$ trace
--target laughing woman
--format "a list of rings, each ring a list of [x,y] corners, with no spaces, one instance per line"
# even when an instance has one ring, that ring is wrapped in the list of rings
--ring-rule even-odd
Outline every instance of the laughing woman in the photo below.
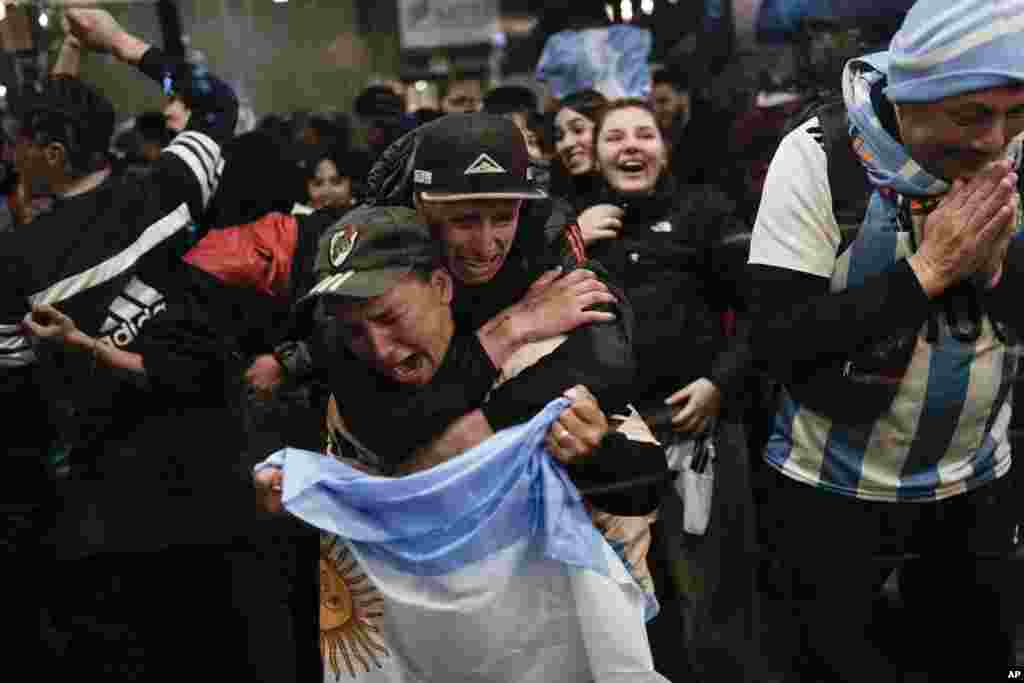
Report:
[[[561,101],[555,117],[555,149],[560,165],[553,184],[553,194],[566,199],[571,206],[572,215],[585,245],[589,245],[621,229],[623,212],[619,207],[598,200],[604,183],[595,158],[595,127],[609,101],[602,94],[593,90],[583,90],[569,95]]]
[[[743,274],[745,269],[747,228],[733,217],[733,203],[709,186],[679,186],[669,173],[667,149],[649,105],[639,100],[621,100],[609,105],[594,127],[594,161],[605,183],[594,201],[621,210],[621,228],[605,230],[588,247],[588,255],[604,264],[623,285],[637,312],[636,351],[640,372],[636,404],[647,407],[673,405],[672,430],[691,436],[705,431],[718,416],[724,399],[742,382],[748,357],[743,347],[725,342],[721,311],[743,309]]]
[[[593,90],[583,90],[566,96],[560,103],[554,118],[554,134],[556,158],[556,180],[552,188],[554,194],[564,197],[579,211],[588,207],[600,180],[593,158],[593,132],[596,121],[608,100],[600,93]]]
[[[620,225],[592,233],[587,255],[603,263],[623,287],[636,312],[635,352],[639,370],[633,402],[671,452],[684,452],[701,435],[712,431],[719,454],[710,529],[706,537],[684,535],[680,499],[670,495],[661,506],[659,540],[673,576],[687,575],[686,583],[675,581],[690,614],[688,633],[698,635],[689,648],[694,664],[702,669],[708,642],[749,643],[754,638],[752,614],[747,632],[715,633],[716,596],[728,593],[733,601],[751,595],[752,561],[746,555],[753,534],[749,502],[736,504],[738,487],[750,491],[739,401],[750,362],[744,336],[727,337],[724,331],[723,311],[745,309],[743,283],[749,240],[749,229],[734,217],[734,205],[711,186],[679,186],[668,171],[668,152],[651,109],[643,100],[627,99],[610,103],[595,122],[593,159],[604,183],[595,196],[595,205],[616,208]],[[727,680],[747,680],[741,671],[719,671]],[[749,659],[733,651],[735,661]],[[729,607],[737,615],[741,603]],[[652,642],[662,637],[652,632]]]

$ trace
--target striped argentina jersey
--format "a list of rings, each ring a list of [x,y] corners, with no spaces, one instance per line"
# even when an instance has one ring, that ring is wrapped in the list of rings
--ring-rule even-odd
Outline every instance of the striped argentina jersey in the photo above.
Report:
[[[956,495],[1007,473],[1011,462],[1008,434],[1011,388],[1017,372],[1018,357],[1007,330],[991,321],[977,303],[977,299],[956,301],[948,297],[910,343],[907,364],[894,373],[885,371],[856,378],[856,369],[847,364],[847,374],[855,381],[891,381],[893,402],[871,423],[840,423],[801,404],[787,389],[781,392],[779,410],[766,452],[767,462],[790,477],[844,495],[875,501],[934,500]],[[856,286],[912,254],[912,234],[894,230],[896,209],[876,195],[872,200],[876,223],[866,222],[851,245],[839,255],[831,280],[830,291],[837,292]]]
[[[0,236],[4,245],[0,252],[5,288],[0,297],[0,373],[28,366],[35,362],[34,350],[18,325],[34,304],[52,304],[73,318],[80,329],[93,336],[111,335],[116,331],[110,323],[120,300],[146,288],[136,278],[141,259],[167,247],[167,258],[179,258],[174,251],[175,238],[192,225],[216,191],[223,165],[220,145],[204,133],[188,130],[177,136],[162,154],[152,173],[144,177],[114,177],[88,193],[60,200],[53,212],[40,217],[30,225]],[[124,347],[134,338],[148,316],[134,316],[135,335],[119,335]],[[141,298],[139,305],[158,311],[150,296]]]

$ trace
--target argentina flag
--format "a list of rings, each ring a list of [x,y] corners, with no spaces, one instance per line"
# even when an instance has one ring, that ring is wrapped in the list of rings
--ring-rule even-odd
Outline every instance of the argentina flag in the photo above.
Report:
[[[321,561],[321,573],[339,567],[336,593],[321,601],[336,607],[337,621],[351,625],[325,680],[425,683],[429,681],[536,683],[614,683],[667,681],[654,671],[644,623],[653,608],[616,553],[595,528],[579,494],[563,469],[543,449],[547,429],[569,402],[559,398],[528,423],[507,429],[462,455],[426,471],[399,478],[374,477],[319,453],[285,449],[256,468],[281,467],[284,472],[282,503],[290,513],[338,540],[326,546],[334,562]]]
[[[650,30],[627,24],[616,24],[608,27],[560,31],[548,37],[535,70],[536,79],[547,84],[554,96],[561,98],[583,89],[595,89],[609,99],[628,97],[647,97],[652,87],[648,63],[654,42]]]

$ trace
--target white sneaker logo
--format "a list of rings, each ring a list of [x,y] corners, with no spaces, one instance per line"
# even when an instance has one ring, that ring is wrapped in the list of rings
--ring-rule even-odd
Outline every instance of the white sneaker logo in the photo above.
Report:
[[[478,174],[495,174],[506,173],[508,172],[488,155],[483,153],[468,167],[464,173],[465,175]]]

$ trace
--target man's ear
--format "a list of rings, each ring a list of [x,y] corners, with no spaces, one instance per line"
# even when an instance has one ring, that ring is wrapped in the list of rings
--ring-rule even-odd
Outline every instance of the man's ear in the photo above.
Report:
[[[439,294],[444,305],[450,305],[453,299],[454,293],[454,287],[451,274],[444,267],[437,267],[433,272],[431,276],[431,283]]]

